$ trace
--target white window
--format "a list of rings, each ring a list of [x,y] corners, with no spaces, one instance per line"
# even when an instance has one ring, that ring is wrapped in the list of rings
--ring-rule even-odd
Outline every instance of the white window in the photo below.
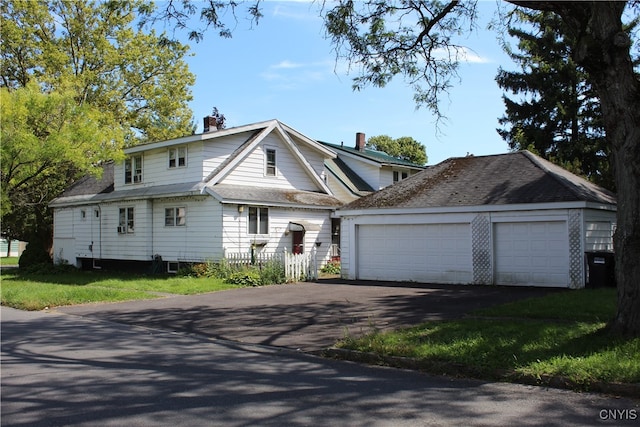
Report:
[[[268,234],[268,208],[249,207],[248,234]]]
[[[168,168],[185,167],[186,165],[186,157],[187,151],[186,147],[178,147],[174,148],[170,148],[168,151]]]
[[[265,175],[268,176],[276,176],[276,150],[271,148],[267,148],[266,150],[266,154]]]
[[[83,221],[86,219],[86,210],[84,209],[83,208],[80,212],[80,216]]]
[[[186,226],[186,209],[183,207],[174,207],[170,208],[165,208],[165,226]]]
[[[119,213],[118,234],[130,234],[134,233],[134,207],[127,207],[125,208],[120,208]]]
[[[136,183],[142,182],[142,155],[137,155],[129,157],[125,161],[125,184]]]
[[[393,171],[393,182],[395,183],[405,179],[408,177],[408,172],[404,171],[400,172],[401,171]]]

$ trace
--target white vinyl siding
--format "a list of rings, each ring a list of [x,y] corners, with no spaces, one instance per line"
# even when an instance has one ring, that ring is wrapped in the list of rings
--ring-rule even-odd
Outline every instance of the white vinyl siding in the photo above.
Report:
[[[249,154],[243,160],[238,166],[222,179],[221,183],[228,184],[286,189],[296,189],[312,191],[319,191],[318,186],[307,173],[306,170],[286,145],[275,135],[271,134]],[[266,152],[265,148],[277,148],[277,176],[265,176]]]
[[[223,232],[221,222],[222,209],[220,203],[210,197],[203,196],[196,198],[181,198],[168,200],[162,199],[154,200],[153,209],[153,245],[152,254],[159,254],[164,261],[195,261],[204,262],[208,260],[219,260],[222,256],[222,244]],[[175,209],[176,205],[184,208],[187,218],[184,226],[166,226],[166,209]]]
[[[147,187],[174,184],[182,182],[197,182],[203,179],[202,165],[200,161],[202,152],[200,141],[189,145],[187,150],[188,154],[187,165],[184,167],[169,167],[169,156],[167,148],[161,148],[144,152],[143,169],[143,181],[135,186]],[[119,162],[114,167],[114,187],[116,191],[119,190],[128,189],[131,184],[125,184],[125,162]]]

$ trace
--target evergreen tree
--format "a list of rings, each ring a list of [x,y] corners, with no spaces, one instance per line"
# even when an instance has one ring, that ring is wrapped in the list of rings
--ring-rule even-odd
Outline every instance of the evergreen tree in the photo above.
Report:
[[[508,34],[518,40],[517,50],[512,50],[507,44],[504,49],[522,71],[506,71],[500,67],[496,80],[500,88],[517,96],[513,98],[503,95],[506,111],[499,123],[505,127],[497,131],[513,150],[528,149],[555,163],[610,189],[614,189],[614,180],[609,165],[610,147],[607,143],[598,99],[585,71],[572,60],[570,46],[574,45],[575,41],[560,17],[554,13],[516,9],[511,16],[522,28],[512,25],[508,26]]]

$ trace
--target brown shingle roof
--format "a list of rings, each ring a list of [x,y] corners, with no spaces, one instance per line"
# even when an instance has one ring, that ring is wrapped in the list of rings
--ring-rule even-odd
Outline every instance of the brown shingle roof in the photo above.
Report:
[[[456,158],[451,158],[384,189],[354,201],[342,209],[387,208],[412,208],[516,204],[584,201],[608,204],[616,204],[615,195],[605,189],[587,181],[527,151],[522,151],[500,155]]]

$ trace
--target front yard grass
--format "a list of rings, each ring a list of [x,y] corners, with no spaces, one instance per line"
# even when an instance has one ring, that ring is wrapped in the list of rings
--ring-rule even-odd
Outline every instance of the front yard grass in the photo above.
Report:
[[[102,272],[84,271],[72,271],[47,275],[29,274],[21,274],[17,271],[3,271],[0,281],[1,305],[24,310],[39,310],[58,306],[104,302],[113,302],[129,300],[158,298],[163,293],[186,295],[218,291],[238,287],[225,282],[221,279],[205,278],[128,275]]]
[[[466,318],[453,321],[430,322],[411,328],[389,332],[375,331],[361,338],[345,338],[337,347],[381,355],[383,360],[398,360],[409,357],[419,367],[431,373],[470,376],[483,379],[524,379],[539,383],[548,383],[553,378],[560,378],[574,389],[589,390],[599,383],[640,383],[640,339],[626,339],[608,334],[607,323],[614,317],[616,293],[614,289],[590,289],[564,292],[516,302],[478,311]]]

